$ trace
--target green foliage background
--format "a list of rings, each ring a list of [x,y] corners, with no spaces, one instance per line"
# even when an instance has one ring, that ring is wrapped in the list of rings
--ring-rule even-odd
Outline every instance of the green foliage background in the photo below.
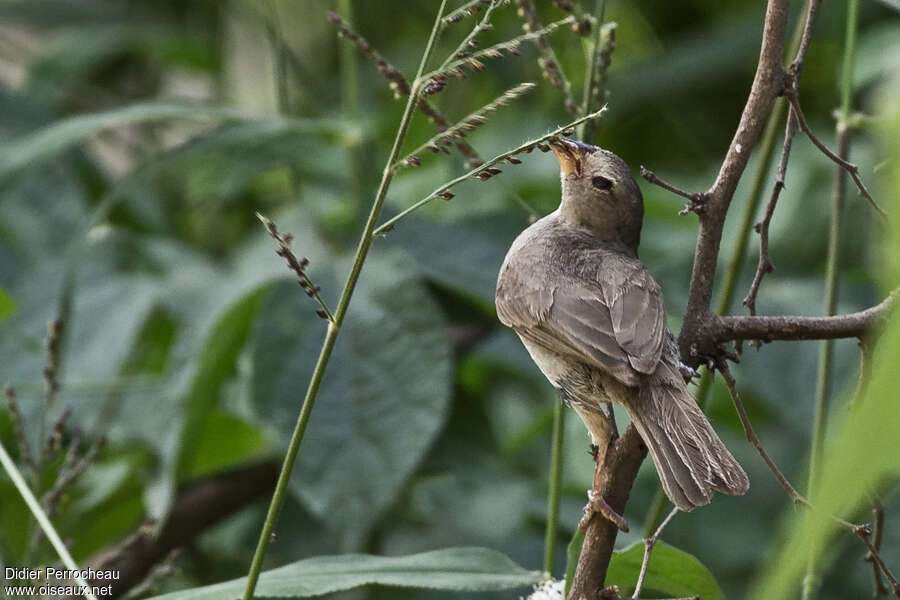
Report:
[[[369,62],[344,48],[325,17],[333,2],[273,0],[267,2],[28,0],[0,4],[0,378],[16,387],[34,445],[42,412],[45,322],[61,312],[66,315],[61,395],[47,419],[71,407],[73,422],[90,436],[107,435],[110,446],[66,501],[56,524],[81,560],[126,534],[148,516],[163,516],[177,485],[266,456],[281,456],[325,329],[253,215],[259,209],[289,233],[327,302],[334,304],[402,108]],[[489,182],[461,185],[453,202],[432,204],[375,244],[315,408],[267,566],[346,551],[398,555],[454,546],[488,546],[532,570],[542,558],[553,394],[512,334],[497,324],[492,302],[496,272],[513,237],[528,224],[528,215],[510,199],[513,190],[544,214],[558,201],[558,167],[552,157],[536,153]],[[619,23],[609,82],[609,110],[598,126],[595,142],[689,189],[706,189],[733,134],[756,63],[763,12],[759,2],[621,2],[610,0],[606,17]],[[715,387],[709,411],[717,429],[751,476],[751,492],[678,517],[665,534],[667,542],[698,557],[715,575],[726,597],[741,597],[778,551],[787,499],[743,437],[724,388]],[[819,314],[821,306],[832,165],[798,136],[772,232],[776,272],[763,283],[759,304],[762,313]],[[817,353],[816,343],[777,343],[746,351],[735,370],[748,411],[764,444],[794,483],[805,482]],[[694,217],[677,217],[681,199],[642,182],[647,212],[641,255],[665,291],[671,329],[677,332],[686,298],[696,226]],[[854,106],[868,114],[897,103],[887,84],[900,74],[899,13],[872,1],[862,2]],[[203,535],[181,561],[183,574],[164,583],[165,590],[244,575],[266,507],[260,502]],[[806,115],[822,138],[832,143],[845,13],[838,3],[822,5],[800,91]],[[877,303],[884,259],[872,212],[851,189],[844,221],[839,313]],[[408,76],[419,58],[436,2],[351,2],[358,30]],[[567,121],[560,92],[543,81],[537,91],[501,110],[469,139],[484,157],[494,155]],[[542,81],[531,45],[520,56],[503,58],[432,98],[453,122],[521,81]],[[565,547],[580,516],[592,470],[584,427],[568,413],[557,575],[562,575]],[[878,198],[896,197],[896,141],[879,145],[872,132],[900,130],[875,118],[854,138],[852,155]],[[394,182],[386,211],[399,211],[463,169],[459,156],[429,156]],[[844,536],[828,550],[842,567],[828,571],[820,599],[868,595],[871,575],[857,542]],[[26,551],[26,508],[0,476],[0,557],[18,565]],[[658,480],[649,462],[640,473],[626,514],[633,531],[619,538],[621,549],[638,540]],[[837,343],[833,413],[842,414],[858,374],[855,341]],[[564,28],[550,38],[578,94],[584,68],[581,40]],[[900,501],[888,495],[884,556],[896,565],[900,550]],[[497,10],[494,30],[484,38],[501,41],[521,32],[513,6]],[[748,175],[737,192],[723,242],[723,268],[749,188]],[[447,593],[391,590],[353,592],[356,598],[445,598]],[[410,130],[409,149],[433,135],[427,120],[418,115]],[[448,29],[439,54],[449,52],[468,23]],[[747,288],[756,261],[754,237],[738,296]],[[10,448],[12,426],[0,408],[0,438]],[[545,23],[563,16],[551,3],[538,2]],[[105,117],[67,118],[107,110]]]

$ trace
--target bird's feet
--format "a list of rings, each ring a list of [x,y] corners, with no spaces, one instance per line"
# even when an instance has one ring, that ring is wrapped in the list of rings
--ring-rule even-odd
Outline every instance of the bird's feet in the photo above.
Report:
[[[628,532],[629,528],[626,520],[609,506],[601,494],[592,489],[587,491],[588,498],[588,502],[584,509],[584,514],[579,524],[579,528],[585,532],[593,516],[598,513],[611,522],[622,532]]]
[[[684,378],[686,383],[690,383],[694,378],[699,378],[700,376],[698,372],[683,362],[679,361],[678,364],[678,369],[681,374]]]

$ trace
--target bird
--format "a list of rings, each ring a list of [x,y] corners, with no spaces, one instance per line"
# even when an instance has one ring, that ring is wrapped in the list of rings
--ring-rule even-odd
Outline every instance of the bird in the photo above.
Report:
[[[622,404],[650,453],[665,494],[679,510],[687,512],[709,503],[715,491],[730,495],[745,495],[750,481],[740,464],[727,449],[689,391],[683,373],[691,369],[682,363],[675,337],[667,330],[662,290],[637,255],[643,219],[643,197],[626,163],[613,152],[572,139],[559,137],[549,143],[561,167],[561,202],[556,210],[531,224],[515,239],[500,268],[495,297],[496,312],[501,322],[516,332],[536,365],[587,427],[594,446],[605,448],[612,436],[612,426],[604,408],[610,403]],[[608,507],[600,511],[626,531],[628,523]]]

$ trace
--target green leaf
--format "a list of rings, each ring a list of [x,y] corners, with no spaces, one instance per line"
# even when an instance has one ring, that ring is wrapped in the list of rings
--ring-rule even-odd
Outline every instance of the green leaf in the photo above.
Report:
[[[358,554],[315,557],[261,573],[255,597],[306,598],[367,585],[376,585],[456,591],[491,591],[521,588],[538,583],[542,576],[540,572],[525,570],[501,553],[486,548],[463,547],[446,549],[399,557],[382,557]],[[223,583],[157,596],[150,600],[222,600],[239,598],[244,589],[245,577]]]
[[[192,479],[218,472],[248,459],[264,450],[266,445],[260,432],[235,416],[216,411],[208,413],[199,427],[193,430],[194,440],[191,453],[180,467],[183,471],[179,474],[185,479]]]
[[[375,255],[368,260],[329,365],[291,483],[292,490],[312,512],[349,538],[361,535],[387,507],[427,451],[444,421],[450,398],[452,374],[451,352],[444,317],[407,261]],[[276,286],[260,308],[253,353],[253,396],[262,422],[275,425],[285,445],[291,432],[322,340],[325,324],[314,316],[315,307],[293,282]],[[313,278],[325,291],[337,287],[313,270]]]
[[[644,586],[646,590],[652,590],[668,597],[672,596],[679,597],[699,596],[706,600],[724,600],[724,596],[712,573],[694,556],[662,542],[656,542],[652,552]],[[626,597],[632,594],[643,559],[645,546],[640,541],[621,551],[614,552],[606,577],[606,585],[617,585]]]
[[[210,412],[216,406],[221,389],[227,380],[234,376],[237,357],[248,338],[252,323],[263,294],[263,288],[252,292],[229,308],[210,332],[196,359],[197,365],[190,389],[184,401],[185,427],[180,450],[179,476],[183,479],[190,473],[197,475],[228,464],[226,457],[215,451],[216,458],[211,460],[203,453],[212,449],[208,445],[221,439],[221,432],[215,433],[216,418]],[[250,432],[234,423],[218,423],[227,426],[237,437],[235,441],[242,439],[250,446],[260,447],[260,440],[252,441],[247,437]],[[225,453],[231,453],[239,450],[237,446],[231,446]]]
[[[333,123],[276,117],[252,118],[232,109],[199,104],[148,101],[132,104],[102,112],[80,115],[56,122],[37,131],[7,143],[0,153],[0,181],[26,167],[50,158],[56,154],[104,130],[124,125],[158,120],[185,119],[206,121],[213,120],[256,120],[271,121],[299,132],[333,128]]]

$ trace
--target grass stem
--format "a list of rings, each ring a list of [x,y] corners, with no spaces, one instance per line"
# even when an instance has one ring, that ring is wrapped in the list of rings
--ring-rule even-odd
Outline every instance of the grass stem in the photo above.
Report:
[[[288,484],[313,407],[342,323],[346,313],[373,238],[373,232],[393,176],[392,166],[399,155],[418,101],[422,80],[422,74],[432,54],[438,35],[447,0],[442,0],[414,81],[388,158],[366,224],[356,251],[355,258],[334,314],[334,320],[329,322],[327,332],[308,387],[289,445],[249,570],[243,600],[252,600],[266,552],[286,494]]]

